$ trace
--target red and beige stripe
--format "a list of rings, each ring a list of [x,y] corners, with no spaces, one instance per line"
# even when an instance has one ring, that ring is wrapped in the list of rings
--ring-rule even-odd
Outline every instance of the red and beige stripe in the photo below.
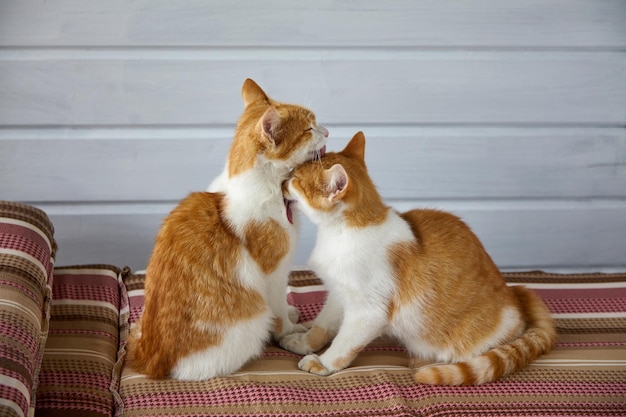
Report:
[[[131,416],[194,414],[199,416],[220,415],[268,414],[321,416],[338,415],[414,415],[416,410],[425,415],[458,415],[463,414],[504,416],[529,414],[568,415],[592,412],[597,415],[614,417],[625,413],[626,383],[626,304],[614,311],[615,299],[620,300],[626,276],[605,280],[600,289],[612,292],[606,304],[581,302],[586,294],[593,298],[598,294],[577,292],[581,284],[593,284],[598,277],[594,275],[588,280],[571,277],[534,274],[528,286],[535,287],[539,280],[543,280],[542,288],[533,288],[541,295],[553,301],[552,306],[558,308],[559,341],[555,349],[521,370],[495,383],[468,387],[429,386],[414,383],[414,367],[427,366],[432,362],[411,360],[404,349],[393,341],[385,338],[378,339],[365,349],[348,368],[328,377],[319,377],[299,370],[297,364],[301,357],[272,345],[267,347],[262,357],[249,363],[242,369],[229,377],[191,383],[171,380],[151,380],[126,367],[122,375],[120,391],[124,406],[124,415]],[[299,310],[313,317],[319,312],[325,297],[325,289],[314,275],[304,270],[292,273],[288,298]],[[128,276],[131,310],[140,315],[143,299],[141,275]],[[610,312],[611,318],[602,318]]]
[[[55,249],[52,225],[44,212],[31,206],[9,202],[0,202],[0,415],[25,416],[33,413],[36,399],[37,378],[42,358],[43,349],[47,335]]]

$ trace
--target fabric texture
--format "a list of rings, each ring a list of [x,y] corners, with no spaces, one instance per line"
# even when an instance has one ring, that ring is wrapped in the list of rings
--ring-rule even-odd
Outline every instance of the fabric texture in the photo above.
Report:
[[[37,378],[41,363],[44,346],[47,338],[50,307],[51,286],[53,281],[53,268],[56,245],[53,239],[54,229],[47,215],[37,208],[17,203],[0,201],[0,416],[24,416],[32,414],[36,401]]]
[[[104,265],[86,265],[73,267],[57,268],[54,272],[55,276],[49,333],[41,369],[36,416],[84,416],[112,416],[115,408],[115,394],[119,380],[118,350],[120,339],[120,309],[126,305],[120,294],[122,284],[120,270],[116,267]]]
[[[275,345],[269,345],[261,357],[248,363],[243,369],[228,377],[216,378],[201,382],[183,382],[170,379],[153,380],[133,371],[131,361],[127,362],[122,375],[120,391],[124,416],[170,415],[223,416],[267,415],[296,416],[374,415],[379,416],[417,415],[432,416],[488,415],[493,416],[539,415],[546,416],[584,415],[605,416],[626,416],[626,274],[557,275],[533,272],[527,273],[504,274],[509,283],[526,285],[536,291],[546,302],[556,319],[559,335],[557,345],[553,352],[538,359],[528,367],[496,382],[476,387],[446,387],[421,385],[412,381],[413,367],[423,366],[429,362],[413,361],[402,346],[389,339],[381,338],[369,345],[348,368],[329,377],[320,377],[300,371],[297,366],[300,356],[281,349]],[[304,271],[292,272],[287,296],[289,301],[299,309],[302,320],[310,320],[320,311],[325,299],[324,287],[311,272]],[[125,277],[129,300],[131,327],[140,316],[144,301],[143,284],[145,276],[138,272]]]

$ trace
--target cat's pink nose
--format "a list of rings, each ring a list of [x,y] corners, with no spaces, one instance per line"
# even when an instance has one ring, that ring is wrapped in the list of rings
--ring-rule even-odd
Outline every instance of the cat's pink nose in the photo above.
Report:
[[[325,127],[321,126],[318,126],[319,129],[322,134],[326,137],[330,136],[328,131]]]

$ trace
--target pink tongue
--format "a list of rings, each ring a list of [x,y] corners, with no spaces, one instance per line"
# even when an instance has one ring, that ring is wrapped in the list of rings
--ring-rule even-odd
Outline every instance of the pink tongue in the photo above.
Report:
[[[287,218],[290,223],[293,224],[293,218],[292,211],[290,207],[290,201],[286,199],[284,199],[284,203],[285,205]]]
[[[323,157],[325,155],[326,149],[326,145],[324,145],[319,151],[320,157]]]

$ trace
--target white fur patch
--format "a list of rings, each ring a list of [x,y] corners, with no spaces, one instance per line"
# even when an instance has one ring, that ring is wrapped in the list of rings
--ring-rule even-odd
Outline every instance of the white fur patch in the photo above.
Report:
[[[234,275],[243,286],[258,292],[265,298],[266,293],[265,286],[266,284],[264,275],[256,261],[251,257],[249,253],[245,248],[241,248],[240,255],[240,260],[235,269]]]
[[[317,241],[310,258],[309,264],[320,276],[331,291],[336,290],[340,293],[346,291],[350,297],[370,297],[385,305],[391,294],[396,291],[396,285],[390,265],[386,248],[396,243],[416,240],[408,225],[395,212],[390,211],[384,222],[378,225],[361,228],[346,227],[343,222],[323,221],[318,230]]]
[[[207,191],[215,193],[220,192],[225,192],[227,187],[228,179],[228,164],[227,162],[224,170],[220,175],[215,178],[207,188]]]
[[[269,331],[272,321],[272,315],[268,310],[262,314],[250,320],[237,323],[225,331],[222,343],[218,346],[211,347],[191,354],[179,360],[171,372],[171,376],[176,379],[197,381],[204,380],[217,376],[228,375],[242,367],[246,362],[262,353],[269,336]]]

